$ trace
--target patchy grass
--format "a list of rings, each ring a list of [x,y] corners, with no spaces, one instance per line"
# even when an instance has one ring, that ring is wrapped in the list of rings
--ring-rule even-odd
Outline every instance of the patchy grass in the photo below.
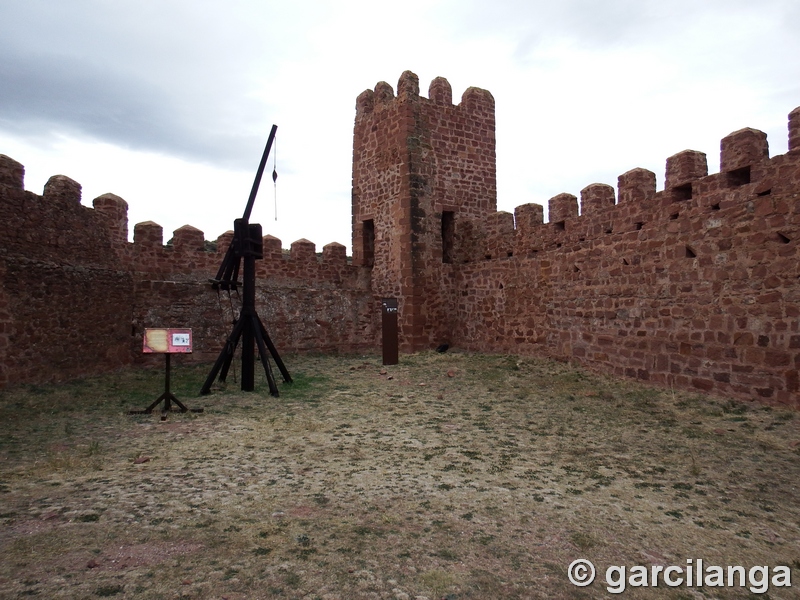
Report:
[[[206,408],[203,414],[128,415],[127,410],[144,408],[163,391],[163,370],[132,370],[58,386],[25,386],[0,393],[0,598],[140,598],[469,599],[588,598],[607,596],[603,576],[608,565],[686,565],[687,559],[702,558],[708,565],[791,565],[793,582],[800,578],[800,421],[794,412],[613,381],[558,363],[508,356],[451,353],[404,356],[400,366],[382,367],[377,357],[284,357],[296,383],[281,386],[281,398],[270,397],[263,380],[254,393],[242,393],[234,382],[206,397],[196,397],[208,368],[174,366],[172,390],[189,408]],[[661,587],[627,589],[626,598],[750,598],[746,589]],[[575,558],[591,559],[599,569],[592,587],[572,587],[566,569]],[[769,598],[798,598],[794,589],[770,588]]]

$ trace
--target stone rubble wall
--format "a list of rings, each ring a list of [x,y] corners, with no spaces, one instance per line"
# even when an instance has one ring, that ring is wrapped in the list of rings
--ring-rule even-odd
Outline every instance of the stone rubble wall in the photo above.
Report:
[[[128,242],[127,202],[111,193],[95,198],[92,209],[81,204],[81,185],[60,174],[49,179],[42,196],[24,190],[24,166],[0,154],[0,360],[0,387],[15,383],[57,381],[110,370],[139,361],[157,363],[158,357],[142,357],[142,334],[146,327],[192,327],[195,353],[181,360],[210,361],[217,357],[231,331],[240,298],[213,290],[208,279],[215,276],[233,235],[230,231],[209,246],[202,231],[188,225],[177,229],[168,244],[164,244],[162,227],[152,221],[136,224],[133,243]],[[317,255],[314,243],[300,239],[285,253],[278,238],[264,236],[264,260],[257,260],[257,308],[279,352],[357,352],[377,346],[380,303],[371,292],[369,271],[349,264],[342,244],[330,243]]]
[[[664,191],[656,192],[656,174],[639,168],[619,176],[617,190],[601,183],[585,187],[579,197],[562,193],[549,200],[549,223],[543,223],[543,207],[532,203],[482,220],[458,222],[457,323],[453,343],[473,350],[535,354],[577,362],[608,373],[684,389],[694,389],[731,397],[798,406],[800,382],[800,168],[800,108],[789,114],[790,143],[787,154],[770,158],[765,133],[751,129],[738,130],[721,141],[721,173],[708,175],[705,153],[686,150],[667,159]]]

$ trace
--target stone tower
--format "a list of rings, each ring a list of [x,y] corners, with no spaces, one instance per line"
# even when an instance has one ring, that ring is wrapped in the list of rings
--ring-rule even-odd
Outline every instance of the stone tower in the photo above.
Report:
[[[459,104],[453,106],[451,85],[439,76],[430,83],[428,98],[420,97],[418,76],[407,70],[399,78],[396,97],[389,83],[381,82],[358,96],[354,132],[352,201],[353,264],[372,267],[372,287],[377,296],[397,298],[399,309],[400,349],[405,353],[430,348],[451,339],[455,307],[453,263],[458,261],[454,244],[459,219],[484,219],[495,212],[497,203],[494,99],[488,91],[472,87],[465,91]]]

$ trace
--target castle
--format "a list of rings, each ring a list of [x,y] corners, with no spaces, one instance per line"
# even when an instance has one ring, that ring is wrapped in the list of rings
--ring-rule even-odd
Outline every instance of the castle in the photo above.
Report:
[[[770,158],[765,133],[741,128],[721,140],[720,173],[709,175],[705,153],[688,150],[667,158],[664,190],[656,192],[656,174],[636,168],[619,176],[617,190],[607,184],[590,184],[576,196],[564,193],[548,200],[549,222],[544,224],[542,205],[524,204],[511,213],[497,211],[494,98],[488,91],[469,87],[456,105],[446,79],[436,78],[422,97],[417,76],[407,70],[399,79],[396,92],[384,81],[357,97],[353,148],[352,261],[341,244],[329,243],[318,256],[314,243],[298,239],[286,254],[279,239],[264,237],[264,259],[257,262],[257,306],[280,352],[362,352],[379,348],[381,298],[397,298],[401,351],[410,352],[432,348],[444,342],[466,350],[544,356],[578,363],[614,375],[735,398],[800,406],[800,265],[798,261],[800,178],[800,107],[789,113],[789,152]],[[165,246],[161,226],[151,222],[135,224],[132,244],[128,240],[127,203],[112,193],[97,197],[92,208],[81,205],[80,184],[60,175],[50,178],[41,196],[24,190],[24,167],[7,156],[0,157],[0,385],[70,378],[115,368],[140,360],[143,327],[192,327],[197,361],[215,358],[231,326],[226,303],[208,284],[232,238],[230,232],[209,245],[201,231],[186,225]]]

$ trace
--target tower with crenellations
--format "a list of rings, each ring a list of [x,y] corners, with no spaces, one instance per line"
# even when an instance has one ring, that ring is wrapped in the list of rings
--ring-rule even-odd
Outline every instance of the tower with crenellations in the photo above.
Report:
[[[454,334],[454,299],[452,295],[456,241],[455,221],[462,218],[483,219],[495,212],[497,203],[494,99],[488,91],[473,87],[466,89],[459,104],[453,104],[451,85],[440,76],[431,82],[427,98],[420,95],[418,76],[406,70],[399,78],[396,96],[389,83],[381,82],[358,96],[354,132],[352,204],[353,264],[371,268],[373,291],[377,296],[398,298],[401,350],[414,351],[449,341]]]

